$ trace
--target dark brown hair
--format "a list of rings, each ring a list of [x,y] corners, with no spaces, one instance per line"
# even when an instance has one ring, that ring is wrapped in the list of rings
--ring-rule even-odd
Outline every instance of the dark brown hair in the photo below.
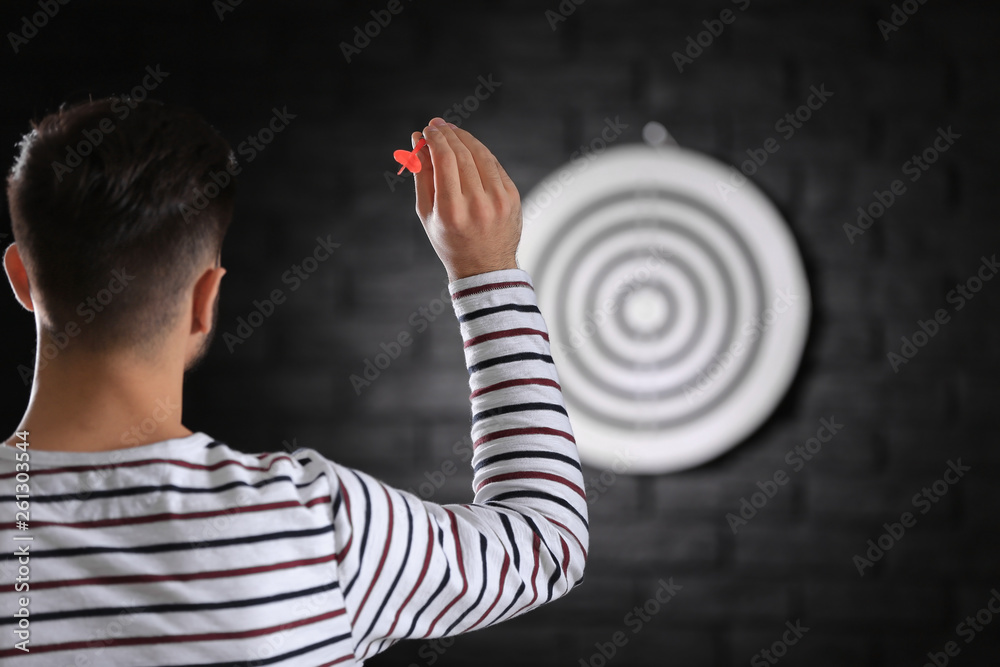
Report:
[[[14,236],[33,285],[32,298],[43,306],[42,325],[51,336],[78,324],[77,340],[92,350],[129,348],[151,356],[178,316],[181,294],[196,277],[197,268],[219,256],[234,208],[236,163],[231,148],[221,135],[194,111],[153,101],[138,101],[125,97],[112,97],[66,106],[35,123],[20,144],[20,153],[8,175],[7,190]],[[117,272],[124,272],[126,286],[114,281]]]

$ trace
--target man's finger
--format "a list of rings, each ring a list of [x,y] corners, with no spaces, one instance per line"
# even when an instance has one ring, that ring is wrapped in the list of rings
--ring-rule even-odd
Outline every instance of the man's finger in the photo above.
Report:
[[[495,164],[501,178],[501,180],[506,191],[511,197],[513,201],[520,202],[520,195],[516,186],[513,182],[500,162],[494,157]]]
[[[416,207],[418,215],[422,218],[432,210],[434,202],[434,171],[430,153],[425,147],[418,151],[418,156],[421,162],[421,171],[415,174]],[[411,136],[411,145],[415,147],[422,137],[421,132],[413,132]]]
[[[423,135],[427,139],[430,158],[434,166],[432,173],[435,205],[439,207],[443,206],[453,206],[461,197],[461,184],[456,156],[448,140],[437,126],[428,125],[424,130]]]
[[[455,155],[461,182],[461,193],[466,196],[478,194],[484,192],[483,186],[476,161],[469,149],[452,128],[445,124],[438,127],[442,135],[446,137]]]
[[[509,194],[506,190],[500,173],[497,168],[498,162],[488,148],[469,132],[456,127],[451,129],[468,149],[473,157],[484,191],[496,199]]]

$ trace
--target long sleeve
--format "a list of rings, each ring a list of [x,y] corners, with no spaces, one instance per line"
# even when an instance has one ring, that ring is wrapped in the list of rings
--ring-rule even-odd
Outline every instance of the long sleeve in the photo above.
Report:
[[[449,288],[462,333],[470,377],[475,502],[471,504],[437,505],[384,484],[364,473],[327,461],[340,492],[333,507],[336,550],[341,586],[354,634],[354,651],[359,661],[375,655],[399,639],[441,637],[479,629],[526,612],[565,594],[582,581],[588,545],[588,517],[584,485],[577,450],[550,349],[545,321],[539,311],[529,273],[514,269],[477,275],[452,282]]]

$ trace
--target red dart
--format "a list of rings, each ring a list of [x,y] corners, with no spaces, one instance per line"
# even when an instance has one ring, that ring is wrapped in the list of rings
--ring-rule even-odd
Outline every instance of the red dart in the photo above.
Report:
[[[420,172],[422,167],[420,159],[417,153],[427,144],[426,139],[421,138],[412,151],[400,150],[395,151],[393,155],[395,160],[402,165],[396,175],[402,174],[403,170],[407,169],[415,174]]]

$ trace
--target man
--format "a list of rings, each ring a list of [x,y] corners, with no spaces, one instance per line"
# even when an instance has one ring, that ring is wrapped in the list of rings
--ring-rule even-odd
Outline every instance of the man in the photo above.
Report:
[[[47,116],[26,136],[7,183],[15,242],[4,254],[5,270],[18,301],[35,315],[39,351],[29,405],[16,431],[0,449],[0,539],[8,546],[0,597],[8,639],[0,648],[0,662],[15,658],[18,665],[356,665],[404,638],[438,637],[481,629],[562,596],[582,580],[588,542],[587,508],[579,459],[529,275],[515,266],[522,219],[517,189],[491,152],[470,134],[435,117],[422,133],[428,140],[415,181],[417,214],[446,270],[470,373],[475,503],[434,505],[329,460],[313,449],[250,455],[182,425],[182,376],[205,352],[214,330],[221,278],[220,249],[233,212],[235,163],[227,143],[197,113],[144,101],[123,118],[114,114],[114,99],[86,102]]]

